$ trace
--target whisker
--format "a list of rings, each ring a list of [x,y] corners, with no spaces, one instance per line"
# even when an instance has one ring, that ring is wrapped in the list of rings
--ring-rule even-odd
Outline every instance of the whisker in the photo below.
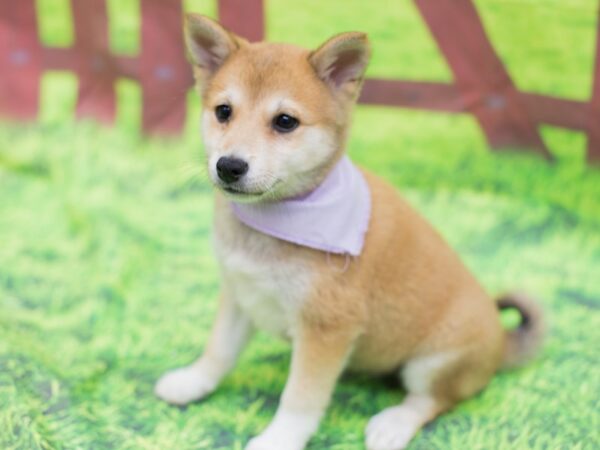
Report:
[[[190,161],[182,164],[177,170],[181,186],[187,189],[198,184],[203,184],[211,182],[209,176],[205,163],[200,163],[200,161]]]

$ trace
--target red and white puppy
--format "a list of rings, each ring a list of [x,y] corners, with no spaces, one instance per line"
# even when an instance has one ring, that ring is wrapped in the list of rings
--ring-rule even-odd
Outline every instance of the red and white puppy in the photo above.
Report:
[[[370,450],[395,450],[404,448],[425,423],[482,389],[500,367],[521,363],[532,355],[540,342],[542,325],[538,307],[523,296],[506,296],[498,302],[491,299],[437,232],[385,182],[364,170],[372,201],[370,224],[361,255],[348,263],[344,258],[281,240],[247,227],[233,214],[229,202],[271,202],[296,196],[316,188],[344,153],[353,109],[369,58],[369,45],[365,33],[351,32],[334,36],[313,52],[289,44],[250,43],[206,17],[191,14],[186,17],[185,38],[204,108],[202,128],[209,174],[216,188],[214,239],[222,276],[220,310],[203,354],[194,364],[166,373],[155,386],[157,395],[171,404],[184,404],[198,400],[215,390],[224,376],[230,371],[257,327],[292,341],[293,355],[289,377],[274,419],[267,428],[247,445],[246,450],[302,450],[316,431],[340,374],[347,368],[377,374],[394,373],[403,380],[407,393],[403,402],[374,416],[366,428],[366,447]],[[227,189],[217,173],[216,163],[221,157],[233,154],[245,161],[244,180],[235,190]],[[509,333],[500,326],[498,308],[516,307],[524,317],[520,327]],[[294,131],[281,133],[272,124],[281,113],[297,121]]]

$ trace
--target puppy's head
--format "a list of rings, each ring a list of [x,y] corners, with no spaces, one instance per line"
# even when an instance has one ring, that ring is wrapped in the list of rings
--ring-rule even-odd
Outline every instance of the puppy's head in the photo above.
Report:
[[[335,36],[313,51],[285,44],[251,43],[233,34],[211,19],[190,13],[186,16],[185,37],[188,54],[203,102],[202,128],[209,173],[213,183],[234,200],[249,202],[278,200],[306,193],[318,185],[341,156],[345,146],[351,110],[358,94],[369,57],[369,47],[365,34],[353,32]]]

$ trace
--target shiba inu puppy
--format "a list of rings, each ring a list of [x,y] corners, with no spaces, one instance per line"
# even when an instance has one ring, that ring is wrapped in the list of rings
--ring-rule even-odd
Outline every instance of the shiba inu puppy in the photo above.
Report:
[[[184,404],[203,398],[216,389],[223,377],[229,372],[256,329],[265,329],[292,342],[293,354],[289,377],[274,419],[264,431],[248,443],[246,450],[302,450],[318,427],[340,374],[346,369],[377,374],[397,374],[408,392],[403,402],[372,417],[366,428],[367,450],[395,450],[404,448],[423,425],[482,389],[499,368],[519,364],[531,357],[539,346],[542,329],[541,315],[535,303],[520,295],[508,295],[495,302],[489,297],[456,255],[430,225],[401,198],[394,188],[370,173],[357,169],[344,154],[353,109],[370,55],[366,34],[355,32],[339,34],[312,51],[285,44],[250,43],[207,17],[191,14],[186,17],[185,40],[203,103],[203,133],[209,177],[216,188],[214,235],[216,252],[221,271],[220,309],[202,356],[193,364],[167,373],[156,383],[156,394],[171,404]],[[522,318],[519,328],[509,332],[500,327],[499,308],[517,308]]]

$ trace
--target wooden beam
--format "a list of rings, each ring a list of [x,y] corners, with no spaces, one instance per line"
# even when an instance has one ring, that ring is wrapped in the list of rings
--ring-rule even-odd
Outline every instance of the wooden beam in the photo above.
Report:
[[[375,104],[449,112],[461,112],[465,110],[460,90],[455,86],[441,83],[377,79],[370,78],[365,81],[359,101],[368,104]]]
[[[507,71],[488,39],[476,9],[471,0],[415,0],[417,6],[436,40],[454,75],[456,84],[469,110],[475,116],[492,148],[501,149],[529,148],[550,159],[550,155],[540,135]]]
[[[0,117],[4,117],[22,120],[29,120],[37,118],[39,103],[39,90],[41,71],[40,45],[37,36],[37,24],[35,4],[35,0],[0,1]]]
[[[141,53],[139,57],[139,69],[138,73],[143,96],[142,127],[145,132],[151,134],[175,134],[180,132],[184,125],[187,107],[187,93],[192,83],[191,68],[185,58],[182,28],[182,20],[183,14],[181,0],[141,0],[141,21],[142,25],[141,36]]]
[[[263,0],[218,0],[218,12],[219,20],[224,26],[238,34],[252,41],[260,41],[264,39],[265,33],[264,7]]]
[[[589,112],[587,132],[588,132],[588,146],[587,157],[588,161],[600,162],[600,10],[599,8],[598,15],[596,41],[596,57],[592,93],[592,95],[589,106]]]
[[[78,57],[76,69],[79,79],[79,87],[76,111],[77,118],[93,118],[101,122],[110,124],[114,121],[116,109],[116,100],[114,88],[114,84],[117,74],[117,70],[109,50],[107,13],[105,0],[72,0],[71,4],[73,16],[75,36],[75,53]]]

